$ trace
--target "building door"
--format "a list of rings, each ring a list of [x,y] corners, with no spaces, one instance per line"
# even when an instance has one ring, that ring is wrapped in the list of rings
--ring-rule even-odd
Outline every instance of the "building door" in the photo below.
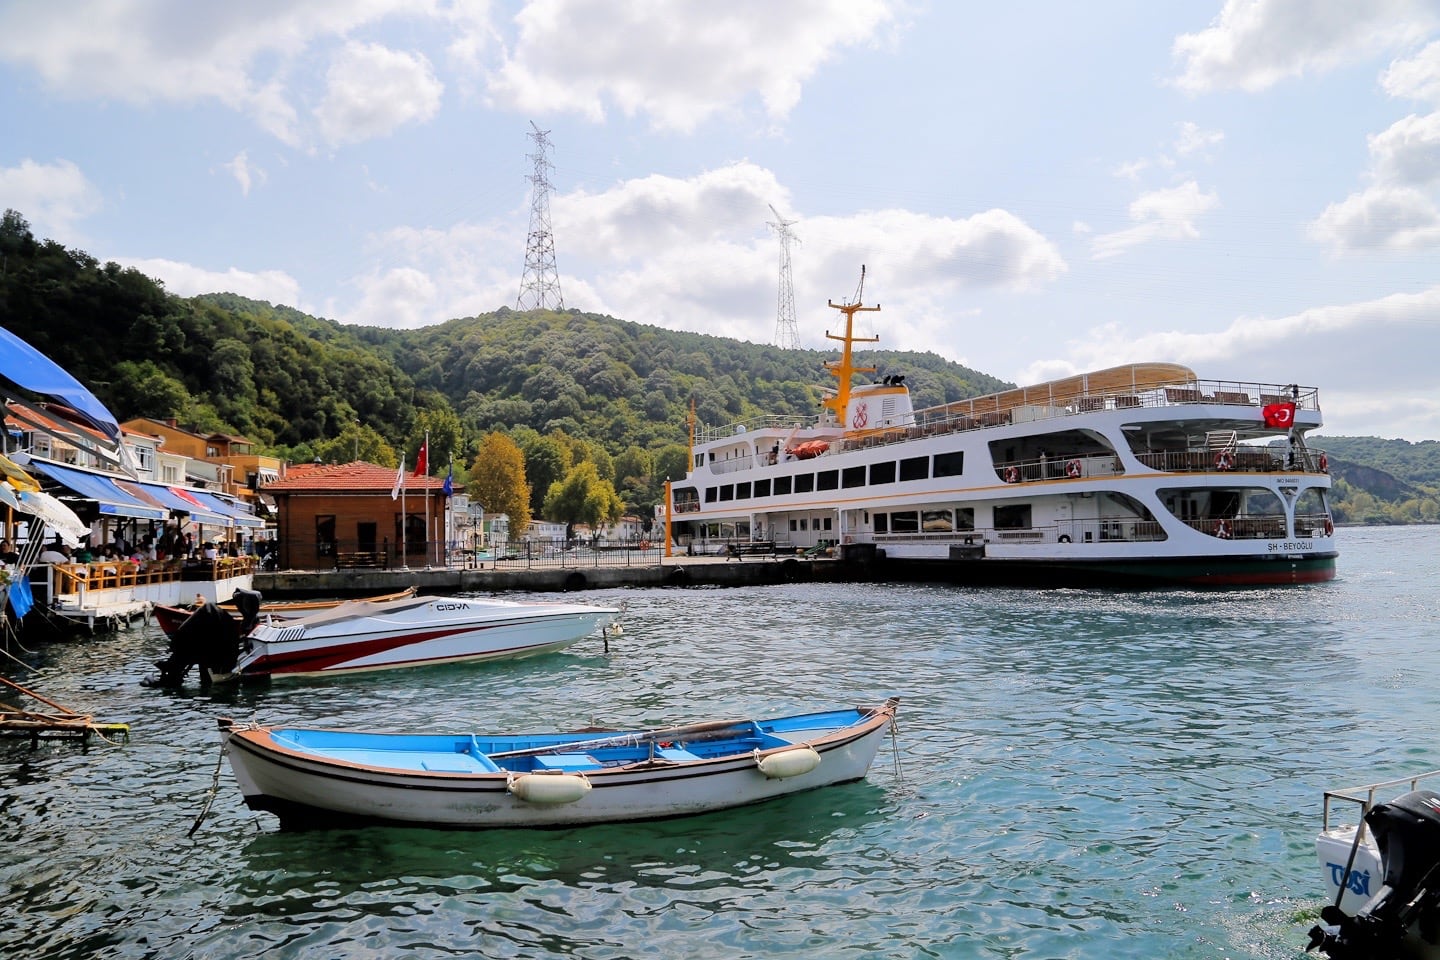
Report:
[[[363,553],[374,553],[377,548],[377,524],[373,522],[358,522],[357,527],[357,551]]]

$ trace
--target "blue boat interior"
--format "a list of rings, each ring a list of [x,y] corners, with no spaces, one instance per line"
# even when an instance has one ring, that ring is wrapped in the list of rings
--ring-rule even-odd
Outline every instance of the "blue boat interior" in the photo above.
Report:
[[[302,729],[273,729],[270,736],[277,746],[323,759],[394,770],[459,774],[529,773],[539,771],[585,772],[653,760],[681,763],[732,756],[792,745],[856,724],[866,716],[859,710],[840,710],[760,721],[747,721],[686,736],[678,731],[672,738],[649,731],[631,731],[494,736],[367,733]]]

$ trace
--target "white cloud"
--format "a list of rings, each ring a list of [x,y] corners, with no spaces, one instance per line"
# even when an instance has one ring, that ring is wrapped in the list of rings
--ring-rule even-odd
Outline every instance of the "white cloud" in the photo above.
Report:
[[[1178,131],[1175,143],[1175,149],[1178,154],[1183,156],[1223,142],[1224,138],[1223,132],[1219,131],[1202,130],[1198,125],[1190,121],[1184,121],[1177,125]]]
[[[322,134],[332,144],[356,142],[385,136],[404,123],[425,121],[434,117],[439,108],[443,86],[436,78],[428,60],[422,55],[395,51],[376,44],[349,43],[336,57],[327,73],[327,93],[316,111]]]
[[[1027,383],[1126,363],[1162,360],[1190,365],[1200,378],[1278,384],[1297,382],[1321,387],[1328,434],[1440,437],[1440,366],[1432,362],[1440,347],[1440,285],[1415,294],[1398,294],[1364,302],[1318,307],[1279,318],[1239,317],[1222,330],[1189,332],[1175,330],[1138,332],[1114,323],[1089,330],[1082,339],[1064,345],[1065,360],[1040,360],[1021,372],[1020,381]]]
[[[501,67],[490,77],[489,91],[494,100],[521,113],[574,112],[598,122],[611,106],[627,116],[646,115],[656,128],[688,132],[715,114],[739,109],[747,97],[758,97],[769,119],[784,118],[799,100],[802,84],[842,48],[875,41],[877,32],[895,18],[894,0],[734,0],[721,4],[648,3],[618,4],[603,0],[549,0],[527,4],[515,18],[520,34]]]
[[[1183,89],[1196,93],[1233,88],[1256,92],[1292,77],[1327,70],[1381,51],[1422,40],[1437,22],[1435,5],[1427,0],[1368,0],[1362,3],[1316,3],[1311,0],[1228,0],[1219,15],[1205,31],[1178,36],[1171,51],[1183,64],[1183,72],[1176,82]]]
[[[1329,205],[1310,227],[1310,238],[1330,247],[1335,254],[1372,250],[1412,251],[1430,248],[1440,243],[1440,213],[1432,199],[1420,191],[1409,187],[1376,186],[1350,196],[1346,200]]]
[[[176,261],[159,258],[133,258],[115,257],[116,262],[135,269],[162,282],[168,291],[178,296],[188,297],[206,293],[229,292],[253,299],[303,308],[299,283],[287,273],[277,270],[253,272],[230,268],[224,271],[215,271]]]
[[[1440,182],[1440,111],[1423,117],[1411,115],[1397,122],[1381,134],[1368,138],[1374,174],[1379,183],[1422,186]]]
[[[1395,61],[1381,76],[1382,87],[1390,96],[1425,101],[1440,107],[1440,40],[1431,43],[1414,57]]]
[[[1215,192],[1202,193],[1196,182],[1192,180],[1176,187],[1159,190],[1142,195],[1130,204],[1129,215],[1136,225],[1124,230],[1095,236],[1091,242],[1092,258],[1099,259],[1113,257],[1132,247],[1158,240],[1194,239],[1200,235],[1196,222],[1197,218],[1220,204]]]
[[[302,4],[270,0],[254,3],[195,3],[190,0],[75,0],[62,4],[19,3],[0,6],[0,59],[30,67],[56,93],[79,98],[97,97],[131,103],[217,101],[251,116],[260,126],[287,143],[297,144],[291,72],[298,57],[318,42],[345,37],[352,31],[391,15],[426,16],[433,12],[429,0],[308,0]]]
[[[39,164],[27,158],[16,167],[0,168],[0,209],[13,208],[24,215],[37,235],[69,244],[82,239],[76,223],[99,211],[102,204],[100,192],[74,163],[64,159],[50,164]]]
[[[264,184],[266,177],[266,172],[261,168],[252,165],[248,158],[248,151],[243,150],[230,161],[221,165],[238,183],[244,196],[248,196],[252,185],[257,182]]]

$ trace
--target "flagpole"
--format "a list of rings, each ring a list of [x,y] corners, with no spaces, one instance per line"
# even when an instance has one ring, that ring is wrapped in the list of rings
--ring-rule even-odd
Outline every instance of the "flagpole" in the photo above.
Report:
[[[428,453],[429,433],[428,428],[425,432],[424,447],[426,453],[425,470],[423,477],[424,487],[425,518],[426,540],[425,548],[426,556],[426,569],[432,569],[432,554],[431,541],[432,537],[431,524],[431,518],[429,510],[428,461]]]
[[[408,571],[407,529],[408,523],[405,495],[406,479],[404,469],[404,461],[402,456],[400,479],[401,509],[401,557],[402,563],[401,570]]]

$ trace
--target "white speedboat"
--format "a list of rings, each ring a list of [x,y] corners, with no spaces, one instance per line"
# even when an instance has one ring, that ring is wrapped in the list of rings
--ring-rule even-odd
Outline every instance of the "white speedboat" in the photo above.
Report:
[[[220,719],[225,750],[248,807],[278,814],[282,829],[377,823],[449,828],[550,827],[664,818],[726,809],[865,777],[886,731],[892,729],[897,702],[894,698],[876,706],[838,709],[765,720],[717,720],[672,727],[616,731],[498,735],[457,733],[383,733],[272,727]]]
[[[258,623],[242,640],[242,650],[234,672],[242,677],[323,675],[482,660],[523,658],[562,649],[613,623],[621,612],[617,608],[566,603],[526,602],[497,599],[425,596],[382,601],[352,601],[303,617]]]
[[[840,357],[824,364],[833,378],[817,417],[764,416],[727,424],[690,423],[690,470],[657,509],[673,548],[709,553],[730,545],[794,551],[834,544],[838,558],[872,565],[888,574],[975,583],[1148,585],[1153,584],[1241,585],[1320,582],[1334,578],[1337,553],[1327,455],[1305,440],[1322,422],[1317,388],[1302,385],[1201,379],[1187,367],[1170,363],[1137,363],[926,407],[915,406],[905,372],[860,382],[877,369],[858,363],[851,347],[872,340],[853,334],[854,314],[880,309],[858,303],[829,304],[844,315]]]
[[[1321,923],[1312,928],[1307,952],[1316,949],[1335,960],[1390,960],[1394,958],[1440,958],[1440,794],[1420,787],[1422,783],[1440,784],[1440,770],[1409,777],[1325,792],[1322,828],[1316,839],[1316,849],[1327,894],[1327,905],[1321,912]],[[1377,796],[1387,796],[1403,790],[1390,801],[1376,803]],[[1354,822],[1341,822],[1346,813],[1354,814]]]

